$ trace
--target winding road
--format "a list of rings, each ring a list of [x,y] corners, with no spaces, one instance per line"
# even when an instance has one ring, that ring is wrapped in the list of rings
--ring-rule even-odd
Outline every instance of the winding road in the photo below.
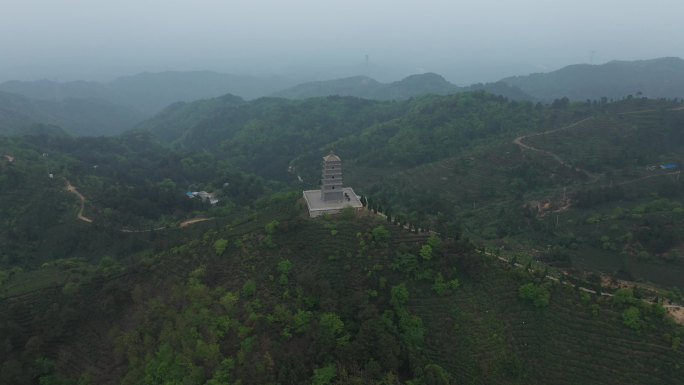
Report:
[[[72,185],[68,179],[64,178],[66,185],[66,191],[72,193],[78,197],[80,202],[80,206],[79,210],[77,214],[77,219],[89,223],[93,223],[93,219],[90,218],[83,215],[86,200],[84,196]],[[184,228],[196,223],[212,220],[215,218],[193,218],[179,223],[179,228]],[[168,226],[163,226],[159,227],[145,230],[133,230],[124,228],[117,231],[125,233],[141,233],[164,230]]]
[[[558,155],[550,151],[540,149],[524,143],[523,140],[527,138],[550,134],[575,127],[587,121],[594,119],[594,117],[589,117],[573,123],[569,125],[554,129],[537,133],[517,137],[512,141],[522,149],[525,149],[541,153],[551,157],[562,165],[570,169],[584,174],[594,181],[598,179],[597,175],[586,170],[574,166],[564,160]]]
[[[69,180],[65,178],[66,186],[66,191],[70,192],[74,194],[79,198],[80,202],[80,208],[77,217],[78,219],[88,223],[92,223],[93,221],[92,219],[87,217],[83,215],[85,203],[85,198],[76,188],[76,187],[71,184]]]

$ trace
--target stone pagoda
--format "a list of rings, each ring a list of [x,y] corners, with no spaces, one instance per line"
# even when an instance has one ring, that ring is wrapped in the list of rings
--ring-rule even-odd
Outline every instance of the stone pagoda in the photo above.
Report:
[[[323,158],[323,166],[321,184],[321,199],[326,202],[337,201],[341,201],[344,199],[343,190],[342,167],[341,159],[331,151],[328,155]]]
[[[326,214],[334,214],[339,212],[346,207],[352,207],[356,209],[362,208],[363,206],[351,187],[343,187],[342,168],[341,158],[331,151],[327,156],[323,157],[323,164],[321,184],[321,189],[304,191],[303,194],[308,206],[310,217],[315,217]]]

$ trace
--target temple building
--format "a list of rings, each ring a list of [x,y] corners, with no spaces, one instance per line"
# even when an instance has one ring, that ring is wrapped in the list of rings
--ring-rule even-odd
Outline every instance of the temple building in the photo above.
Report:
[[[342,163],[340,158],[331,151],[327,156],[323,157],[323,166],[321,184],[321,189],[304,191],[303,194],[308,206],[309,213],[312,218],[327,214],[332,214],[339,213],[344,207],[351,207],[358,209],[363,207],[362,203],[351,187],[343,187],[342,168]]]

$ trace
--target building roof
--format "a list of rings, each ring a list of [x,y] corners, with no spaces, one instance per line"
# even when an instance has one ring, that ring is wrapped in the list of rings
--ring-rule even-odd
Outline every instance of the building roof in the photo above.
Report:
[[[341,159],[335,154],[334,154],[332,150],[327,156],[323,157],[323,160],[326,161],[341,161]]]

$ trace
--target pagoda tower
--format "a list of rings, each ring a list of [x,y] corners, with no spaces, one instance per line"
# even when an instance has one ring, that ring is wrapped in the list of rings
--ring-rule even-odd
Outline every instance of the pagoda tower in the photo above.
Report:
[[[310,217],[313,218],[323,215],[331,215],[339,213],[344,209],[350,207],[356,210],[360,210],[364,207],[360,200],[351,187],[343,187],[342,170],[341,158],[332,152],[323,158],[323,165],[321,183],[321,189],[303,191],[303,196],[307,204]]]
[[[323,166],[321,184],[321,197],[324,202],[336,202],[343,201],[344,197],[342,173],[342,166],[341,159],[331,151],[329,155],[323,157]]]

